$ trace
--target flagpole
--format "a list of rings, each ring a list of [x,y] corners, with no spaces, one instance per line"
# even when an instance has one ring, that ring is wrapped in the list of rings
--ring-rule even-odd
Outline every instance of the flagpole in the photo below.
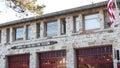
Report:
[[[117,2],[118,1],[114,0],[115,6],[117,11],[117,8],[118,10]]]
[[[116,21],[117,23],[115,24],[120,24],[119,15],[119,11],[118,7],[117,2],[118,1],[114,0],[116,11]]]

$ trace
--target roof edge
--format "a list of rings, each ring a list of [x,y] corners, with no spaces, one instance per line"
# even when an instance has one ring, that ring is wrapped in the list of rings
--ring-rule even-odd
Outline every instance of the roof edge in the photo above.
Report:
[[[64,10],[50,13],[42,15],[43,16],[37,16],[26,18],[21,19],[8,22],[0,24],[0,27],[2,27],[10,25],[18,24],[24,22],[32,21],[45,18],[51,17],[55,16],[62,15],[75,12],[81,11],[85,10],[99,7],[103,6],[107,6],[107,1],[103,1],[103,2],[96,3],[87,5],[74,8]],[[116,2],[120,2],[119,0]]]

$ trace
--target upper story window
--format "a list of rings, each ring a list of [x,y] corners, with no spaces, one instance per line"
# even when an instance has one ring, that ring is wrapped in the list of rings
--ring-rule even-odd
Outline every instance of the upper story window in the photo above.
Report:
[[[15,28],[15,40],[23,40],[24,34],[24,28],[22,27],[17,27],[19,28]]]
[[[105,28],[109,28],[110,26],[110,21],[109,16],[107,11],[108,10],[104,11],[104,18],[105,22],[104,20],[104,26]]]
[[[80,25],[79,18],[80,17],[76,16],[74,17],[73,18],[74,22],[73,26],[74,28],[74,32],[78,32],[79,30]]]
[[[31,35],[30,31],[31,29],[30,25],[27,25],[26,30],[26,39],[29,40],[30,38],[30,33]]]
[[[10,40],[10,29],[7,29],[6,32],[7,36],[6,37],[6,42],[7,44]]]
[[[97,29],[100,28],[100,27],[99,14],[97,13],[98,14],[94,14],[86,15],[84,18],[85,26],[85,30]]]
[[[64,34],[66,34],[66,20],[67,19],[63,18],[61,20],[61,32],[62,36]]]
[[[36,30],[37,38],[41,37],[40,36],[40,23],[37,23],[36,26]]]
[[[48,37],[55,36],[58,34],[58,25],[57,21],[53,21],[51,22],[47,22],[46,25],[46,29],[47,35]]]

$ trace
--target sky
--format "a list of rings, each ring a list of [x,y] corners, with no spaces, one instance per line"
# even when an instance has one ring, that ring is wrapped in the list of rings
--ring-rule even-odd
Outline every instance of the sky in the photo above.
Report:
[[[38,0],[38,3],[41,4],[45,4],[46,6],[46,8],[44,8],[44,13],[49,13],[62,10],[76,7],[79,7],[83,5],[92,4],[92,1],[94,3],[104,1],[108,1],[106,0]]]
[[[79,7],[81,6],[90,4],[98,2],[106,1],[108,0],[38,0],[37,3],[38,4],[42,5],[42,4],[46,5],[46,6],[43,11],[44,11],[44,14],[50,13],[63,10],[72,8]],[[16,12],[15,12],[11,9],[6,7],[4,3],[4,0],[0,0],[0,11],[1,9],[2,13],[0,13],[0,20],[1,18],[0,23],[4,23],[8,21],[16,20],[17,19],[21,19],[17,17],[16,16]]]

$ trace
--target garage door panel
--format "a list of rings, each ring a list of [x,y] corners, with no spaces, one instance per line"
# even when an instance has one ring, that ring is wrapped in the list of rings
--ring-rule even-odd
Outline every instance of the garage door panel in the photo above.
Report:
[[[39,68],[66,68],[66,51],[55,51],[51,52],[44,52],[39,54]]]
[[[8,68],[29,68],[29,54],[24,54],[20,55],[16,55],[8,56]]]
[[[81,48],[76,50],[77,60],[77,67],[80,68],[113,68],[113,61],[112,50],[112,46],[101,46],[103,47],[99,46],[98,47],[86,48]]]

